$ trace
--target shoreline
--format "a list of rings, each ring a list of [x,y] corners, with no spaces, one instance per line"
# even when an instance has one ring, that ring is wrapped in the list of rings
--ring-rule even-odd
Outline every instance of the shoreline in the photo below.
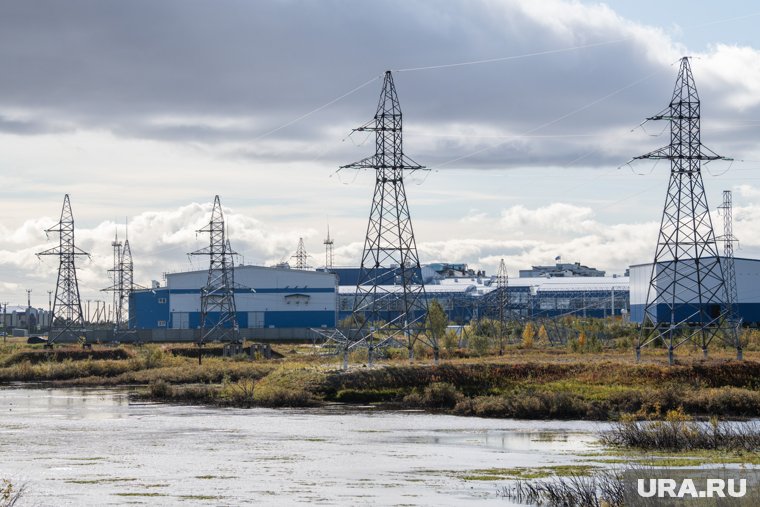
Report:
[[[439,366],[389,361],[371,368],[356,366],[344,371],[324,358],[297,351],[283,351],[286,358],[266,361],[241,358],[207,357],[200,367],[194,359],[173,354],[171,348],[152,345],[141,347],[97,347],[90,354],[71,349],[76,359],[67,356],[66,348],[52,353],[26,346],[13,348],[0,356],[0,385],[12,382],[31,387],[133,387],[139,399],[175,403],[187,403],[234,407],[307,407],[335,403],[360,406],[371,405],[383,410],[416,410],[453,415],[534,420],[558,419],[563,420],[616,421],[623,416],[658,420],[669,410],[680,409],[694,418],[746,419],[760,417],[760,362],[756,357],[739,362],[724,356],[706,360],[686,357],[673,367],[654,363],[652,353],[646,362],[636,364],[622,352],[609,351],[599,354],[572,354],[557,349],[525,351],[516,349],[510,356],[444,360]]]

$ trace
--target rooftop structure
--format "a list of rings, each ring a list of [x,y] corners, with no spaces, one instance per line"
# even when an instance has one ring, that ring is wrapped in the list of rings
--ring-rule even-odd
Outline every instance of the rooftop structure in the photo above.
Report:
[[[572,263],[557,263],[556,265],[540,266],[534,266],[529,270],[519,270],[519,278],[530,278],[543,277],[548,278],[571,277],[605,277],[605,272],[588,266],[582,265],[578,262]]]

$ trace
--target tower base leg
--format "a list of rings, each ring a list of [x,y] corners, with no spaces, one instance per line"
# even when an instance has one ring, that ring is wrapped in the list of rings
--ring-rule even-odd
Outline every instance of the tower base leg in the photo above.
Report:
[[[674,363],[674,350],[672,346],[669,346],[668,351],[668,363],[671,367]]]

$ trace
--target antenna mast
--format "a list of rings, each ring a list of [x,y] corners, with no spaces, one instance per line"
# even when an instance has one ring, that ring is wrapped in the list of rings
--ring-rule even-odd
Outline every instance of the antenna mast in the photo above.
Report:
[[[334,262],[334,242],[330,235],[329,226],[328,224],[327,232],[327,236],[323,243],[324,243],[325,247],[325,271],[329,272],[333,270]]]

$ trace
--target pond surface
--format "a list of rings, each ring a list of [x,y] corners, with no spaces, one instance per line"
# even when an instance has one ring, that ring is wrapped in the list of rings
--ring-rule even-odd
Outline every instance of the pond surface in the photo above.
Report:
[[[128,389],[36,389],[0,387],[0,476],[28,485],[23,504],[44,506],[81,505],[281,505],[304,504],[331,505],[517,505],[497,495],[497,489],[507,482],[466,479],[480,469],[566,465],[586,461],[582,454],[599,450],[594,435],[602,425],[588,422],[506,420],[470,418],[401,411],[382,411],[370,408],[271,409],[230,409],[145,403],[130,398]]]

